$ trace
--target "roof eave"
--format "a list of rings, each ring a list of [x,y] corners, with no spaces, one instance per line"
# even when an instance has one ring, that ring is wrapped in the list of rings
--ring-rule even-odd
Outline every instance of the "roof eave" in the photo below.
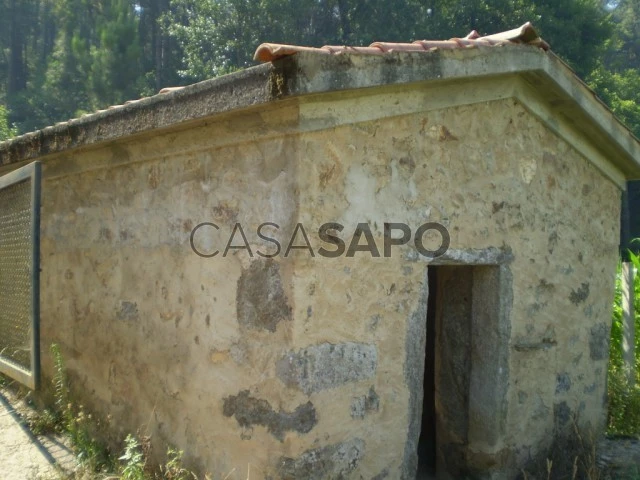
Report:
[[[383,55],[359,55],[355,54],[321,55],[303,52],[266,64],[200,83],[178,90],[59,124],[0,143],[0,166],[20,162],[71,149],[105,142],[253,106],[288,97],[419,82],[449,82],[509,75],[520,75],[557,116],[571,125],[629,179],[640,178],[640,143],[631,133],[575,74],[554,54],[527,46],[508,45],[499,47],[482,47],[432,51],[425,53],[394,52]]]
[[[133,102],[121,105],[56,124],[37,131],[24,134],[0,143],[0,168],[77,148],[95,145],[159,129],[166,128],[218,114],[267,103],[276,98],[270,87],[270,81],[274,68],[271,64],[264,64],[228,75],[204,81],[178,89],[167,89],[169,93],[162,93]]]

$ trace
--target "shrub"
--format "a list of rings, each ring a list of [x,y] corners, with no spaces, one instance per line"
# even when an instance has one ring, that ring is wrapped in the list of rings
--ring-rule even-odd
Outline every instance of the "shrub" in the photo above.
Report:
[[[622,283],[621,266],[619,263],[617,271],[611,333],[610,352],[608,371],[608,435],[640,435],[640,375],[638,375],[640,363],[640,275],[635,275],[634,289],[635,331],[635,374],[636,380],[634,384],[630,383],[624,366],[622,342],[623,326],[622,297]],[[640,258],[629,251],[631,262],[636,271],[640,270]]]

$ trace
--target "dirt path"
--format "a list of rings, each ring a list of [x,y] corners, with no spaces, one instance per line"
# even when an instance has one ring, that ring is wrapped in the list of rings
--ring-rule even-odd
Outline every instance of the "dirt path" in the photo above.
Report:
[[[61,478],[59,467],[66,469],[75,462],[69,449],[55,436],[36,436],[31,432],[16,408],[19,402],[8,392],[0,390],[0,480],[52,480]]]
[[[6,397],[0,394],[0,480],[13,480],[52,479],[57,477],[54,461],[50,454],[32,434],[24,424],[18,413],[13,408]]]

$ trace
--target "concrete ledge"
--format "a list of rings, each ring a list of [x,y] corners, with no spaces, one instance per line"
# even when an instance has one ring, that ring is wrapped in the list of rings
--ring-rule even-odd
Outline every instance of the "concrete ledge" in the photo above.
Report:
[[[267,103],[283,98],[340,91],[423,82],[443,84],[473,79],[487,79],[516,75],[521,76],[533,92],[547,103],[559,119],[572,125],[594,149],[598,150],[628,178],[640,178],[640,143],[631,133],[575,74],[554,54],[530,47],[514,45],[510,46],[455,49],[416,53],[399,52],[378,56],[348,54],[338,55],[318,55],[303,53],[221,77],[68,121],[0,143],[0,167],[67,150],[109,141]]]
[[[265,64],[229,75],[205,81],[166,93],[157,95],[64,122],[0,143],[0,166],[11,164],[67,150],[114,140],[199,119],[226,112],[266,103],[274,99],[269,86],[269,81],[274,68],[271,64]]]

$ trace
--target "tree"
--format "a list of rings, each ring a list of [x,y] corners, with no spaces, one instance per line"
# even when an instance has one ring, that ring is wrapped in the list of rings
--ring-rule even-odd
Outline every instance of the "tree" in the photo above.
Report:
[[[260,32],[261,4],[247,0],[171,0],[171,10],[162,18],[167,33],[176,39],[183,51],[183,68],[179,73],[184,78],[198,80],[223,74],[247,66],[251,63],[250,45],[254,45]],[[268,23],[263,21],[263,26]]]
[[[140,66],[141,49],[139,44],[138,31],[138,19],[129,0],[102,0],[102,11],[96,17],[94,38],[90,39],[87,89],[91,107],[102,106],[108,103],[120,103],[138,95],[140,87],[138,81],[141,73]]]
[[[39,4],[38,0],[0,0],[0,24],[0,51],[5,54],[0,56],[0,99],[5,99],[5,102],[10,103],[12,98],[20,94],[26,89],[28,74],[28,59],[33,47],[32,37],[34,33]]]
[[[32,21],[37,11],[37,2],[33,0],[8,0],[7,11],[9,20],[7,25],[9,45],[8,75],[7,92],[9,95],[18,93],[26,88],[27,74],[27,49],[29,36],[33,27]]]
[[[375,41],[407,41],[461,37],[475,28],[481,35],[503,31],[531,21],[556,52],[581,76],[588,79],[601,97],[638,133],[637,95],[634,88],[640,67],[640,1],[631,0],[373,0],[0,0],[0,103],[8,107],[10,119],[23,132],[132,98],[155,93],[162,87],[193,82],[253,65],[252,54],[261,42],[287,43],[313,46],[332,45],[367,45]]]
[[[143,73],[143,82],[141,93],[149,95],[156,93],[163,87],[177,85],[183,82],[178,73],[183,55],[175,39],[168,34],[162,27],[161,20],[170,9],[169,0],[139,0],[138,7],[140,18],[138,31],[139,41],[142,51],[141,61]]]
[[[8,117],[8,112],[5,106],[0,105],[0,141],[6,140],[16,135],[17,135],[17,129],[9,124]]]
[[[22,131],[38,128],[138,96],[141,89],[140,47],[138,39],[138,20],[132,0],[42,0],[38,13],[31,20],[43,27],[33,41],[35,54],[31,55],[25,87],[18,91],[7,89],[13,120]]]
[[[172,11],[165,16],[166,31],[178,41],[185,54],[182,75],[194,79],[201,79],[251,65],[252,52],[260,42],[294,43],[315,46],[326,44],[366,45],[376,41],[409,41],[428,38],[435,39],[465,36],[473,28],[483,34],[493,33],[512,28],[532,19],[544,36],[578,73],[585,75],[594,68],[597,55],[601,51],[612,30],[610,15],[598,0],[458,0],[432,0],[428,2],[417,0],[401,0],[394,2],[382,0],[264,0],[257,2],[246,0],[171,0]]]
[[[629,128],[636,136],[640,138],[640,71],[640,3],[636,0],[622,0],[613,6],[612,17],[616,27],[606,44],[606,49],[601,59],[596,59],[597,65],[587,77],[587,81],[600,97]]]

